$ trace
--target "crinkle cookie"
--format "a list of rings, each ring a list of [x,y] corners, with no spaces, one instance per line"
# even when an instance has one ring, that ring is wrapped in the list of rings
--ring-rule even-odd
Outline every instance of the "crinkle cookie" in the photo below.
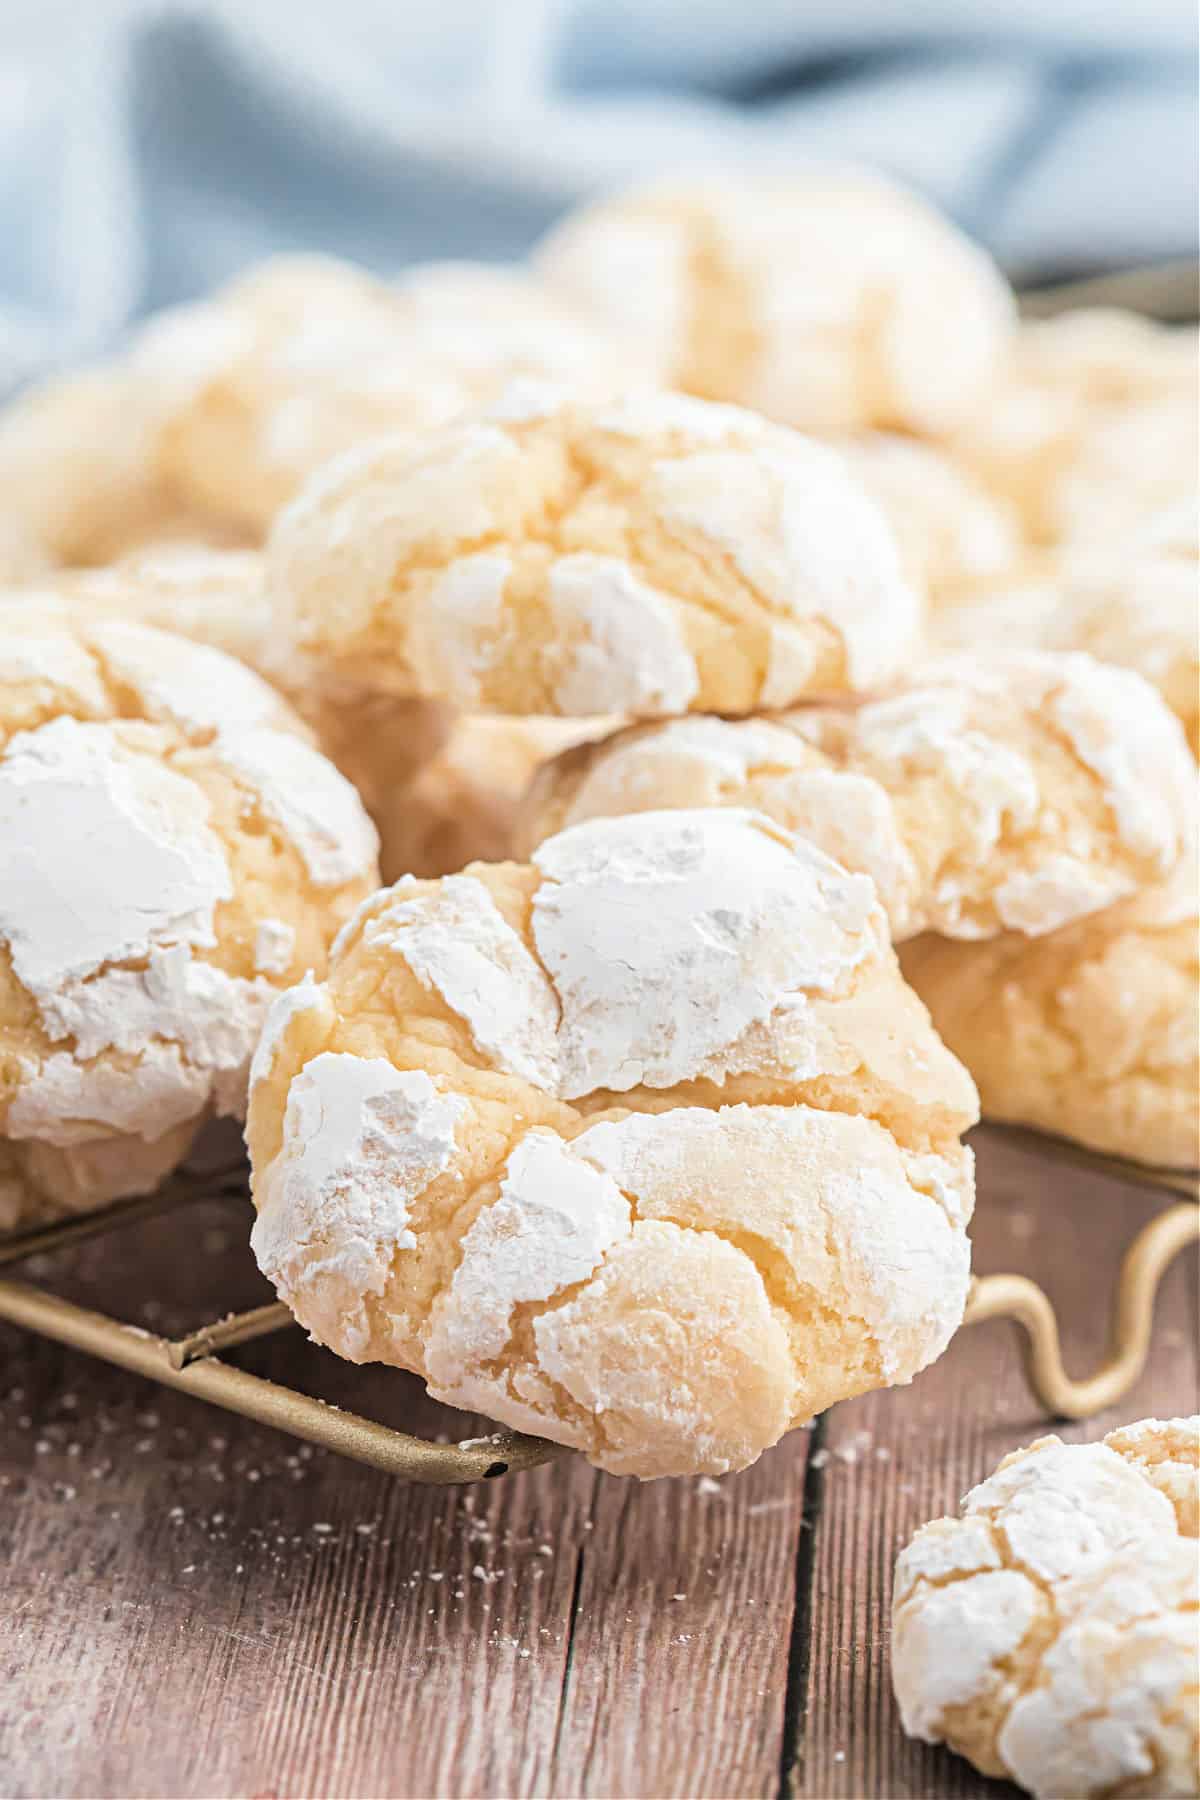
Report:
[[[449,727],[445,742],[428,758],[407,783],[395,786],[375,815],[381,838],[380,862],[383,879],[390,883],[406,873],[429,878],[454,873],[473,861],[497,862],[512,856],[517,823],[529,785],[540,768],[553,757],[576,744],[607,735],[620,722],[613,719],[520,718],[461,714]],[[395,702],[419,707],[421,702]]]
[[[1200,1058],[1198,1050],[1197,868],[1189,856],[1166,883],[1034,943],[1012,932],[985,944],[956,944],[928,935],[915,940],[901,951],[905,975],[927,1003],[941,1034],[973,1072],[987,1116],[1064,1135],[1096,1149],[1151,1164],[1191,1168],[1200,1165]]]
[[[276,686],[316,734],[322,750],[357,788],[383,837],[404,827],[403,797],[417,772],[438,753],[450,729],[451,713],[436,702],[405,700],[365,690],[359,683],[323,678],[303,661],[280,651],[264,591],[261,553],[170,543],[135,553],[105,568],[83,571],[58,583],[65,599],[94,613],[117,616],[168,630],[236,657]]]
[[[543,843],[530,865],[479,865],[438,882],[403,881],[368,900],[337,940],[325,983],[305,982],[273,1006],[253,1065],[248,1126],[257,1217],[252,1239],[259,1264],[309,1333],[351,1361],[382,1361],[420,1372],[437,1398],[578,1448],[603,1468],[640,1477],[742,1468],[797,1423],[841,1396],[908,1379],[941,1351],[961,1318],[967,1286],[973,1160],[958,1138],[975,1116],[975,1091],[900,978],[871,885],[751,812],[711,810],[593,822]]]
[[[936,604],[948,602],[981,587],[993,586],[1018,566],[1024,546],[1015,516],[999,497],[989,493],[970,471],[930,444],[886,433],[873,433],[837,443],[855,477],[882,510],[896,538],[904,570],[913,585]]]
[[[923,200],[873,172],[818,169],[779,177],[701,177],[664,182],[603,199],[570,215],[543,242],[534,263],[545,279],[618,330],[642,334],[671,385],[710,399],[732,401],[817,433],[853,432],[874,427],[937,435],[962,421],[992,379],[1011,332],[1014,307],[1008,287],[990,259]]]
[[[846,866],[873,877],[897,942],[925,930],[974,939],[1009,930],[1037,937],[1106,906],[1170,872],[1186,849],[1194,805],[1194,767],[1175,723],[1153,690],[1136,676],[1078,656],[999,652],[988,658],[961,655],[928,664],[890,694],[854,707],[815,706],[756,720],[682,719],[632,728],[548,763],[531,788],[516,834],[518,850],[585,819],[669,807],[751,806],[809,838]]]
[[[167,387],[157,451],[165,480],[191,503],[260,535],[314,469],[366,436],[439,424],[490,400],[514,375],[568,380],[585,396],[617,392],[641,377],[637,356],[526,277],[472,265],[437,266],[413,273],[395,289],[354,266],[318,256],[273,258],[204,302],[162,314],[147,330],[133,360],[142,380]]]
[[[806,694],[864,689],[899,672],[911,657],[920,620],[918,599],[901,574],[895,544],[881,515],[830,450],[748,413],[677,395],[648,393],[587,407],[526,384],[487,414],[421,437],[377,439],[329,465],[279,518],[268,549],[268,587],[281,640],[330,671],[392,693],[444,699],[468,711],[554,715],[660,715],[696,709],[738,712],[791,702]]]
[[[0,513],[0,589],[21,585],[44,574],[51,565],[51,560],[46,550],[15,515]]]
[[[0,604],[0,1055],[0,1223],[9,1226],[38,1211],[81,1207],[151,1188],[185,1153],[194,1131],[209,1112],[240,1114],[245,1102],[248,1063],[270,999],[310,970],[323,969],[329,940],[376,880],[375,834],[352,788],[308,742],[302,724],[272,689],[228,657],[142,626],[113,620],[85,624],[23,600]]]
[[[1042,1800],[1062,1797],[1193,1796],[1199,1794],[1197,1639],[1200,1573],[1196,1528],[1200,1418],[1140,1421],[1091,1444],[1065,1444],[1049,1435],[1006,1457],[992,1476],[967,1494],[957,1515],[924,1525],[897,1560],[893,1604],[892,1677],[906,1732],[927,1742],[944,1742],[986,1774],[1015,1780]]]
[[[1184,726],[1194,754],[1200,751],[1200,655],[1197,607],[1200,590],[1195,501],[1148,522],[1141,532],[1119,546],[1061,558],[1056,568],[1012,590],[939,611],[934,628],[941,642],[973,646],[1022,644],[1055,650],[1084,650],[1106,662],[1134,669],[1154,685]]]
[[[153,426],[146,393],[116,365],[77,372],[28,388],[0,412],[0,491],[5,506],[53,564],[97,564],[119,554],[130,542],[160,528],[177,510],[154,467]]]
[[[963,429],[955,449],[991,489],[1017,508],[1029,540],[1037,545],[1114,543],[1166,506],[1177,502],[1195,505],[1197,348],[1196,330],[1162,326],[1137,315],[1113,310],[1084,310],[1022,325],[993,390]]]

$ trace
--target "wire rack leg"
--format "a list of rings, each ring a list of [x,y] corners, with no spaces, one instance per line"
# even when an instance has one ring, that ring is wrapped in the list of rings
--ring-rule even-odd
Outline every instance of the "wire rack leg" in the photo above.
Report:
[[[1025,1374],[1035,1396],[1051,1414],[1073,1420],[1086,1417],[1119,1401],[1137,1381],[1145,1364],[1151,1337],[1155,1297],[1162,1277],[1174,1257],[1190,1243],[1200,1241],[1200,1210],[1192,1202],[1181,1202],[1164,1210],[1136,1235],[1123,1259],[1117,1282],[1108,1352],[1097,1371],[1082,1380],[1071,1379],[1063,1364],[1056,1314],[1045,1292],[1027,1277],[1000,1273],[975,1279],[969,1296],[963,1324],[1001,1317],[1013,1319],[1023,1330]]]

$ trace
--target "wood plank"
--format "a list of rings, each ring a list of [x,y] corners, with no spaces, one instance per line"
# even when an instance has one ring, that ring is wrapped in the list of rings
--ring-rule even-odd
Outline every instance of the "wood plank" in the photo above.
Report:
[[[411,1488],[47,1343],[10,1331],[0,1334],[0,1554],[6,1573],[0,1608],[0,1789],[8,1796],[370,1796],[772,1793],[777,1791],[795,1545],[807,1433],[733,1482],[635,1484],[598,1476],[578,1459],[467,1491]],[[170,1334],[264,1296],[242,1248],[246,1214],[236,1206],[200,1206],[40,1264],[53,1289]],[[425,1400],[418,1382],[385,1370],[354,1370],[289,1333],[238,1352],[241,1365],[417,1430],[468,1432],[471,1424]]]
[[[1139,1384],[1117,1408],[1075,1425],[1045,1420],[1023,1382],[1015,1328],[1000,1321],[963,1329],[942,1360],[908,1387],[846,1403],[827,1415],[810,1480],[819,1491],[805,1692],[791,1754],[793,1794],[835,1800],[840,1796],[999,1797],[1018,1790],[981,1778],[959,1757],[903,1738],[889,1683],[890,1580],[896,1552],[924,1520],[955,1511],[961,1494],[988,1474],[1006,1452],[1052,1429],[1068,1440],[1088,1441],[1132,1419],[1193,1413],[1200,1408],[1196,1258],[1179,1256],[1161,1287],[1150,1359]],[[1166,1203],[1165,1197],[1032,1156],[999,1133],[977,1133],[980,1195],[974,1229],[976,1268],[981,1274],[1008,1268],[1031,1275],[1044,1286],[1058,1309],[1067,1365],[1076,1374],[1092,1368],[1104,1351],[1111,1289],[1122,1250],[1140,1226]]]
[[[592,1532],[580,1547],[578,1598],[560,1734],[549,1793],[562,1796],[766,1796],[778,1792],[798,1538],[809,1432],[798,1432],[744,1473],[720,1481],[664,1481],[643,1485],[597,1477]]]

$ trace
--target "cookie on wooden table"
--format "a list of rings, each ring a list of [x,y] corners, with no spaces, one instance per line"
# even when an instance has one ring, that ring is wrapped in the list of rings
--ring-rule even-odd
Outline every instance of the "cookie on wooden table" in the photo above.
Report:
[[[242,1113],[250,1058],[270,999],[311,969],[323,969],[330,938],[377,880],[374,832],[351,785],[313,748],[305,728],[276,692],[231,658],[142,626],[113,619],[88,624],[55,611],[52,596],[42,608],[22,600],[0,604],[0,1078],[0,1220],[7,1228],[38,1212],[80,1208],[151,1188],[183,1157],[198,1125],[211,1113]]]
[[[944,1742],[988,1775],[1012,1778],[1042,1800],[1063,1796],[1196,1796],[1200,1791],[1198,1748],[1200,1549],[1196,1541],[1200,1418],[1140,1421],[1091,1444],[1065,1444],[1049,1435],[1006,1457],[993,1475],[966,1495],[959,1514],[926,1524],[898,1557],[893,1590],[892,1677],[906,1732],[927,1742]]]
[[[887,694],[857,705],[806,707],[756,720],[684,719],[631,728],[548,763],[533,785],[515,838],[519,848],[585,819],[664,807],[751,806],[810,838],[848,867],[873,876],[897,942],[927,930],[961,938],[987,937],[1006,930],[1039,937],[1168,875],[1188,846],[1196,774],[1176,723],[1151,687],[1135,675],[1077,656],[998,651],[990,656],[961,655],[926,664]]]
[[[465,710],[529,715],[668,714],[700,709],[738,712],[790,703],[807,694],[867,689],[903,670],[914,652],[921,612],[883,518],[831,451],[747,412],[677,395],[648,392],[593,406],[570,402],[557,391],[521,384],[489,413],[423,436],[376,440],[329,464],[278,519],[268,549],[268,589],[280,642],[328,671],[395,694],[445,700]]]
[[[871,884],[751,812],[701,811],[592,822],[543,843],[530,864],[480,865],[438,882],[403,881],[369,899],[336,941],[327,980],[298,986],[271,1009],[252,1071],[249,1122],[259,1264],[307,1331],[342,1356],[416,1370],[439,1399],[578,1448],[603,1468],[644,1477],[739,1468],[835,1398],[907,1379],[941,1352],[963,1314],[968,1274],[973,1159],[958,1140],[975,1116],[975,1090],[901,980]]]
[[[658,182],[585,205],[554,228],[534,256],[542,277],[617,330],[640,332],[667,372],[665,383],[706,398],[736,402],[806,430],[825,434],[879,428],[937,435],[957,424],[975,404],[994,374],[1011,332],[1014,308],[1007,284],[987,255],[917,195],[870,171],[815,167],[778,176],[701,175]]]

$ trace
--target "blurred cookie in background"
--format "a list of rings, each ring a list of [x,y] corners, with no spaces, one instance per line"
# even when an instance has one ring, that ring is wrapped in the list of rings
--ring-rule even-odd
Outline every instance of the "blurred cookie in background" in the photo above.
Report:
[[[1009,287],[989,256],[921,197],[876,173],[834,166],[776,176],[714,174],[668,179],[608,196],[568,214],[535,251],[534,265],[547,281],[618,331],[641,335],[671,385],[706,398],[735,402],[820,436],[884,428],[937,437],[962,423],[993,380],[1008,346],[1015,314]]]

